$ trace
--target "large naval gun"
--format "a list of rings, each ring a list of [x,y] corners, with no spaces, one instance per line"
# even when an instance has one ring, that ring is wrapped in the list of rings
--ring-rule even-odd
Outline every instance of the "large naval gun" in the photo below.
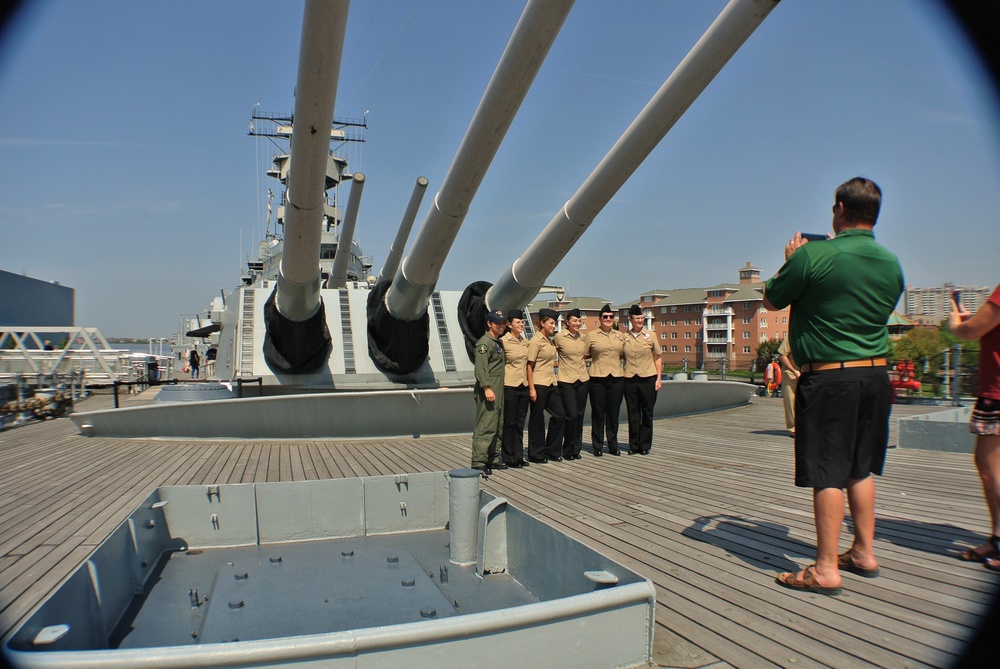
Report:
[[[419,178],[381,275],[349,280],[343,270],[350,258],[364,175],[354,175],[345,220],[330,215],[325,192],[340,174],[330,150],[330,135],[348,3],[314,1],[306,3],[285,195],[284,248],[277,278],[259,280],[226,296],[224,308],[212,313],[221,329],[214,379],[229,387],[260,379],[264,396],[296,396],[295,404],[264,402],[277,397],[244,397],[238,409],[229,402],[184,402],[182,407],[159,406],[155,419],[148,409],[82,414],[74,418],[85,434],[129,436],[260,437],[366,436],[460,432],[471,428],[468,394],[474,382],[471,346],[484,332],[486,311],[520,308],[532,300],[555,268],[619,189],[767,15],[779,0],[732,0],[585,181],[510,269],[495,283],[474,281],[463,290],[437,290],[439,274],[477,191],[517,111],[572,6],[573,0],[529,0],[501,57],[450,168],[405,258],[400,259],[427,182]],[[684,388],[664,389],[657,403],[657,415],[672,415],[734,406],[749,401],[751,387],[744,384],[684,382]],[[333,220],[339,239],[332,269],[325,273],[321,264],[322,232]],[[128,418],[127,411],[144,411],[143,417]],[[375,412],[384,419],[378,426],[370,419]]]

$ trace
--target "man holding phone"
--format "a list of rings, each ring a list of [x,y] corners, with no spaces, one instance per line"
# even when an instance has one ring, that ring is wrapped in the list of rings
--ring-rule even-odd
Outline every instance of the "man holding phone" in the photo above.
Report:
[[[787,588],[831,595],[841,594],[841,569],[870,578],[878,575],[878,565],[873,551],[875,486],[871,474],[881,475],[887,446],[891,393],[885,358],[888,348],[886,323],[905,286],[898,258],[875,242],[873,231],[881,205],[881,190],[874,182],[858,176],[836,189],[832,223],[835,236],[822,243],[811,243],[798,232],[785,247],[785,263],[765,285],[764,306],[770,310],[791,306],[789,336],[792,356],[800,368],[795,407],[795,486],[812,488],[817,539],[817,562],[796,573],[779,574],[776,581]],[[844,490],[846,489],[854,525],[854,542],[849,550],[839,555],[839,539],[844,517]]]

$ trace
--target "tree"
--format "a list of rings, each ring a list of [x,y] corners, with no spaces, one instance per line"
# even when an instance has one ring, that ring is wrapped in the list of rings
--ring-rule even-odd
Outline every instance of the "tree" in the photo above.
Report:
[[[777,355],[777,351],[781,343],[782,339],[778,338],[771,338],[760,343],[756,350],[758,358],[758,368],[762,369],[764,364],[769,362]]]

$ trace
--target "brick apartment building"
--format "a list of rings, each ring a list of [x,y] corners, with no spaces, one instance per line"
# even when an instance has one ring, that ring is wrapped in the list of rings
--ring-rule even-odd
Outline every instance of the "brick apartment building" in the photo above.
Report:
[[[682,367],[686,361],[689,368],[718,369],[725,362],[726,369],[748,369],[755,358],[758,344],[766,339],[787,337],[789,310],[769,311],[763,307],[763,283],[760,279],[760,271],[748,262],[739,272],[739,284],[727,283],[709,287],[647,291],[634,300],[617,306],[620,323],[627,324],[629,306],[638,303],[646,313],[646,327],[658,335],[665,367]]]

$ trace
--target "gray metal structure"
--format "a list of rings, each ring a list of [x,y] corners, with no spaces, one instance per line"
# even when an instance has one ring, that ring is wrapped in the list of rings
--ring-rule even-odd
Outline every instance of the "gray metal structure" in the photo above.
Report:
[[[656,593],[650,581],[492,495],[478,489],[478,472],[458,471],[301,482],[163,487],[156,490],[12,634],[2,650],[13,666],[35,669],[62,667],[165,669],[188,667],[496,667],[599,668],[648,666],[652,653]],[[456,560],[448,548],[453,542],[464,545],[465,559]],[[451,525],[460,526],[467,536],[456,541]]]

